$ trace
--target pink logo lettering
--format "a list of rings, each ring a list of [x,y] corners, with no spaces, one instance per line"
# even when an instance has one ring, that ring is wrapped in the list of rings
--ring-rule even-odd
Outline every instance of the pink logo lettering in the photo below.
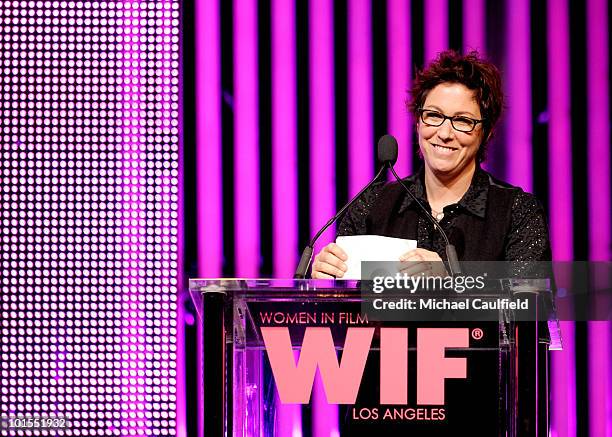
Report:
[[[408,330],[405,328],[382,328],[380,334],[380,404],[407,404],[408,370]]]
[[[330,327],[307,327],[296,366],[288,327],[262,327],[261,331],[281,402],[307,404],[310,400],[316,369],[319,368],[328,402],[332,404],[355,404],[375,328],[348,328],[340,364],[337,358]],[[421,405],[443,405],[445,378],[467,378],[467,358],[445,358],[445,348],[469,348],[469,330],[465,328],[419,328],[417,332],[417,403]],[[408,328],[380,328],[380,404],[407,404],[408,374]]]
[[[418,376],[417,389],[417,404],[433,405],[444,404],[444,384],[445,378],[467,378],[467,358],[445,358],[445,349],[449,347],[469,347],[469,333],[467,328],[424,328],[418,330],[417,339],[417,372]]]
[[[261,327],[262,334],[279,395],[282,403],[309,403],[314,377],[318,365],[328,402],[334,404],[351,404],[355,403],[375,328],[348,328],[340,365],[338,363],[330,328],[324,327],[310,327],[306,328],[297,366],[294,359],[288,327]]]

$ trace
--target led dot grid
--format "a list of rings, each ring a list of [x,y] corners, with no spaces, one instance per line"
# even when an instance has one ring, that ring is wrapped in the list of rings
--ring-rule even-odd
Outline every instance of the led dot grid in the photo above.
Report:
[[[0,301],[0,415],[66,416],[71,427],[60,431],[16,430],[11,435],[125,436],[174,435],[176,423],[176,354],[178,183],[179,0],[129,2],[29,1],[0,1]]]

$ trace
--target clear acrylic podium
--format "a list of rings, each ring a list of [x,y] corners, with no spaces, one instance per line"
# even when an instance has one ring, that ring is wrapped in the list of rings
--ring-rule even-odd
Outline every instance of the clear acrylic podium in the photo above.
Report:
[[[318,436],[371,435],[376,432],[396,435],[547,436],[549,431],[548,408],[548,355],[550,350],[561,349],[559,326],[553,313],[547,312],[540,320],[517,321],[510,309],[499,310],[495,320],[432,320],[393,322],[366,320],[361,316],[364,296],[356,281],[236,279],[191,279],[189,288],[203,331],[203,422],[205,437],[236,436]],[[327,402],[328,388],[322,381],[319,368],[311,397],[305,403],[283,402],[279,393],[265,335],[270,327],[285,328],[295,360],[291,363],[299,366],[300,350],[308,329],[321,328],[331,335],[339,366],[351,328],[369,328],[373,333],[357,396],[352,404]],[[469,335],[469,346],[444,349],[440,359],[465,359],[466,378],[449,378],[443,381],[445,397],[442,405],[418,405],[417,393],[422,365],[417,366],[421,332],[451,328]],[[390,331],[407,337],[407,377],[398,376],[398,384],[405,383],[407,390],[406,402],[383,403],[381,394],[382,340]],[[515,280],[496,280],[482,294],[488,298],[526,296],[537,306],[551,305],[552,293],[543,280]],[[457,299],[467,297],[454,294]]]

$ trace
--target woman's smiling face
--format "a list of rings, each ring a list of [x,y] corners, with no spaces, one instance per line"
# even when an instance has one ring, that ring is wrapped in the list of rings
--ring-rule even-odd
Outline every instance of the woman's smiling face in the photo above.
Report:
[[[477,124],[473,131],[468,133],[455,130],[448,119],[439,126],[428,126],[419,118],[417,127],[419,146],[427,168],[438,177],[453,178],[473,170],[476,164],[476,156],[483,139],[482,123]],[[459,83],[441,83],[429,92],[422,107],[425,110],[433,110],[450,117],[457,116],[463,116],[478,120],[482,119],[479,106],[475,98],[475,92]]]

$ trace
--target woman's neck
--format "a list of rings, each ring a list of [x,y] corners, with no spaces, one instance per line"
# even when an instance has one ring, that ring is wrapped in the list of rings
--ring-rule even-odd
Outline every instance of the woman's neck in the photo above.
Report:
[[[466,169],[458,175],[449,176],[437,175],[425,166],[425,184],[428,202],[432,207],[436,206],[440,209],[447,205],[454,203],[460,200],[469,188],[476,168],[475,162],[471,167]]]

